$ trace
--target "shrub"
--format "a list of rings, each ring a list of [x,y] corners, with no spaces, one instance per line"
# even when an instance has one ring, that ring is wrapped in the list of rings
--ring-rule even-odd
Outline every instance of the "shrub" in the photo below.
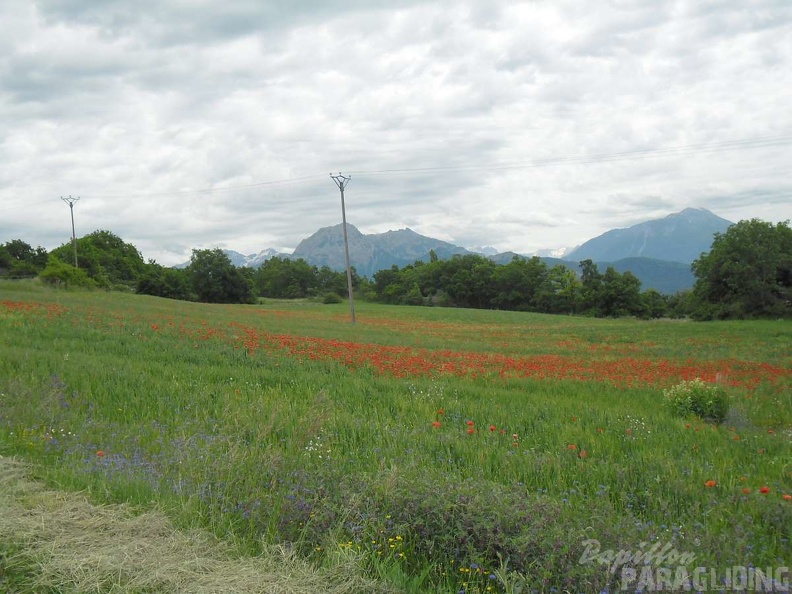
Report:
[[[48,260],[46,268],[39,273],[39,278],[48,285],[55,286],[62,286],[66,288],[73,287],[80,287],[91,288],[96,286],[96,282],[81,268],[76,268],[51,256]]]
[[[335,304],[342,303],[343,299],[337,293],[331,292],[324,295],[322,303],[327,304]]]
[[[704,419],[719,423],[725,419],[729,409],[728,396],[722,387],[712,384],[708,384],[699,378],[689,381],[684,381],[663,391],[665,403],[672,413],[678,416],[687,416],[694,414]]]

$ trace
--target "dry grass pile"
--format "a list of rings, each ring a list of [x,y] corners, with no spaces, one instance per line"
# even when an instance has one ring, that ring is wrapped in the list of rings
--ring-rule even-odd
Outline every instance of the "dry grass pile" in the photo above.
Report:
[[[51,589],[64,592],[130,594],[154,593],[235,594],[260,593],[294,594],[387,592],[392,590],[364,578],[358,559],[341,550],[331,567],[317,568],[282,548],[274,547],[254,558],[235,558],[230,547],[203,531],[179,531],[164,514],[153,512],[137,514],[125,505],[94,505],[80,494],[51,490],[29,478],[26,467],[18,461],[0,455],[0,543],[12,544],[22,552],[5,561],[8,572],[16,562],[35,575],[30,586],[32,593]]]

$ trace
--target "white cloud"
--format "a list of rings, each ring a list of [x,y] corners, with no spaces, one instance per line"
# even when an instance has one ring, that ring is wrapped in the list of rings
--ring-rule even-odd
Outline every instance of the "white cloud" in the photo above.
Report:
[[[775,221],[792,218],[792,187],[786,175],[792,147],[792,115],[787,106],[792,80],[792,5],[781,0],[680,2],[614,0],[589,6],[578,2],[481,0],[458,2],[340,0],[292,3],[235,0],[230,2],[171,0],[146,8],[130,0],[44,0],[34,3],[0,1],[0,160],[0,242],[16,238],[51,248],[69,239],[70,222],[60,195],[81,195],[74,214],[79,234],[107,228],[166,265],[186,260],[192,247],[226,246],[248,254],[269,246],[292,247],[318,228],[339,223],[338,191],[326,175],[331,171],[354,172],[347,194],[347,219],[367,233],[403,227],[463,245],[491,245],[520,252],[577,244],[612,227],[699,205],[733,220],[755,216]],[[704,150],[707,143],[787,135],[773,146]],[[292,183],[260,184],[300,178]]]

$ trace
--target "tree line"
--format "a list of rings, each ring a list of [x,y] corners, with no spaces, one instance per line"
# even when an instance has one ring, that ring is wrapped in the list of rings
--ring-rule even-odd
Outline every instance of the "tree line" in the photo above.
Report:
[[[663,295],[652,289],[641,292],[639,279],[630,272],[620,273],[610,266],[602,273],[592,260],[581,261],[579,276],[572,268],[561,265],[550,267],[537,257],[528,259],[516,256],[507,264],[498,264],[481,255],[456,255],[447,260],[440,260],[431,252],[429,262],[419,261],[401,268],[395,267],[375,273],[372,288],[375,299],[381,302],[408,305],[427,305],[495,309],[557,314],[575,314],[608,317],[634,316],[647,317],[660,317],[669,315],[679,303],[679,297]]]
[[[257,297],[280,298],[302,298],[341,294],[346,291],[346,276],[325,266],[318,268],[303,260],[271,259],[256,269],[234,266],[226,254],[220,249],[193,250],[190,263],[186,268],[168,268],[151,261],[146,262],[136,248],[109,231],[99,230],[77,239],[78,267],[73,266],[73,247],[70,241],[48,253],[43,247],[34,248],[22,240],[16,239],[0,245],[0,276],[8,278],[40,278],[43,282],[64,288],[77,287],[129,291],[174,299],[220,303],[253,303]],[[353,282],[358,286],[363,280],[353,274]]]
[[[516,257],[507,264],[498,264],[480,255],[458,255],[442,261],[431,251],[428,262],[418,261],[409,265],[382,270],[369,279],[352,274],[356,297],[392,304],[478,308],[608,317],[633,316],[648,318],[689,316],[699,320],[762,317],[792,317],[792,230],[787,222],[774,224],[754,219],[740,222],[714,237],[712,248],[691,265],[696,281],[692,291],[667,296],[652,289],[642,291],[639,279],[630,272],[620,273],[611,267],[601,272],[593,261],[585,260],[575,265],[550,267],[539,259]],[[223,250],[193,250],[189,266],[182,269],[164,267],[151,260],[146,262],[138,250],[109,231],[98,230],[77,240],[78,266],[74,267],[71,241],[49,252],[41,247],[34,248],[19,238],[0,245],[0,278],[38,278],[52,286],[97,288],[130,291],[174,299],[221,303],[253,303],[259,298],[318,298],[336,303],[346,291],[346,274],[324,266],[320,268],[300,259],[272,258],[257,268],[235,267]]]

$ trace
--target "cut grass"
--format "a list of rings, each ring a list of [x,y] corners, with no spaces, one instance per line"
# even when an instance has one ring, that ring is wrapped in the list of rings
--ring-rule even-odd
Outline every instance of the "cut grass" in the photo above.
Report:
[[[54,592],[139,594],[151,592],[208,594],[219,593],[326,593],[389,592],[394,591],[361,576],[360,557],[349,551],[339,551],[328,565],[318,568],[299,558],[284,547],[268,546],[261,555],[254,557],[236,557],[231,546],[200,530],[177,530],[166,516],[156,511],[138,513],[126,505],[95,505],[81,494],[52,490],[30,478],[26,466],[12,458],[0,457],[0,553],[0,584],[5,592]]]

